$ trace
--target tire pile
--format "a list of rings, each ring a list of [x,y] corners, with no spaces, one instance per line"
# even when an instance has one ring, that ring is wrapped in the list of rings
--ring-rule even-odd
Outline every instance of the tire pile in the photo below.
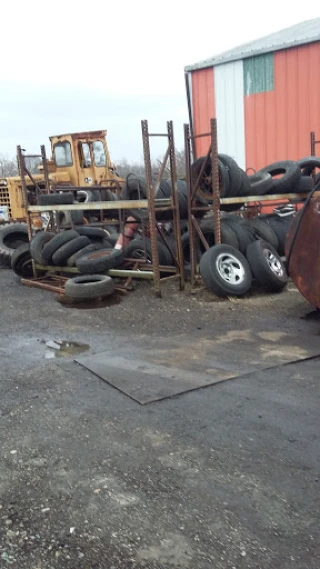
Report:
[[[320,173],[313,177],[312,174],[315,169],[320,169],[320,159],[314,156],[310,156],[302,159],[297,162],[288,160],[276,162],[265,167],[258,171],[253,176],[248,176],[231,157],[223,154],[218,154],[218,161],[220,196],[224,198],[257,196],[269,194],[275,194],[298,193],[310,192],[319,178]],[[191,176],[193,184],[195,185],[201,172],[204,163],[206,163],[199,182],[199,188],[197,192],[198,199],[205,200],[209,203],[212,199],[212,181],[211,158],[200,157],[191,164]],[[240,208],[242,204],[228,204],[220,206],[222,210],[230,211]]]

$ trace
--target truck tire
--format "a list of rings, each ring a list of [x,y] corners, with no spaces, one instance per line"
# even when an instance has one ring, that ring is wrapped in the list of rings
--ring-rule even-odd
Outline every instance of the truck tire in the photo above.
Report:
[[[61,247],[65,244],[74,239],[80,236],[75,230],[67,230],[60,233],[54,237],[43,247],[42,252],[42,257],[44,265],[48,265],[51,263],[53,254]]]
[[[45,231],[38,231],[32,239],[30,243],[30,251],[31,255],[35,262],[41,265],[45,264],[42,257],[42,251],[44,247],[55,235],[54,233]]]
[[[280,161],[269,165],[259,170],[258,174],[263,173],[267,173],[271,175],[273,179],[273,194],[290,193],[293,187],[297,185],[301,176],[301,172],[299,164],[296,162],[287,160],[285,161]],[[283,175],[279,178],[275,178],[273,177],[281,174]]]
[[[93,252],[92,252],[82,256],[76,260],[76,267],[79,269],[80,273],[87,274],[102,274],[106,272],[111,269],[119,267],[123,262],[124,256],[122,250],[112,249],[105,249]]]
[[[146,259],[147,262],[152,262],[152,255],[151,238],[146,238],[144,239],[139,237],[133,239],[125,249],[125,257],[133,259]],[[172,256],[167,248],[162,241],[158,241],[157,243],[159,262],[160,265],[167,266],[171,266],[173,261]]]
[[[228,197],[239,197],[242,180],[241,172],[239,167],[235,160],[233,160],[230,156],[223,154],[219,154],[218,157],[219,159],[224,165],[227,168],[229,176],[229,188]]]
[[[258,195],[258,196],[267,194],[272,193],[273,185],[273,180],[271,175],[267,172],[261,172],[261,171],[257,173],[248,177],[250,186],[250,191],[249,195],[253,196]]]
[[[225,222],[225,219],[221,219],[220,223],[221,231],[221,242],[225,244],[229,245],[239,250],[239,244],[236,233],[230,225]],[[215,246],[214,228],[214,224],[213,219],[205,219],[200,224],[200,228],[202,232],[208,243],[209,247]],[[203,244],[198,236],[196,236],[197,245],[200,251],[200,256],[206,251]]]
[[[67,262],[67,266],[70,267],[74,267],[77,259],[86,254],[91,252],[96,251],[101,249],[100,243],[90,243],[90,244],[79,250],[68,258]]]
[[[320,169],[320,158],[319,158],[315,156],[309,156],[298,161],[299,166],[302,171],[302,176],[310,176],[313,170],[317,168],[318,169]]]
[[[92,275],[80,276],[67,280],[65,284],[65,294],[68,298],[79,299],[94,299],[111,295],[114,291],[114,286],[112,278],[105,275]]]
[[[23,223],[14,223],[1,228],[0,229],[0,265],[6,267],[10,267],[11,257],[15,249],[24,243],[28,243],[29,239],[28,236],[27,225]]]
[[[81,236],[85,236],[89,237],[90,240],[95,241],[101,241],[104,239],[109,237],[108,232],[100,228],[87,226],[79,226],[81,227],[76,226],[75,229],[78,233]]]
[[[29,243],[21,245],[13,252],[11,259],[11,268],[19,277],[24,278],[32,278],[33,276],[32,260]]]
[[[55,252],[52,256],[52,261],[55,266],[64,266],[71,255],[82,249],[87,246],[90,245],[90,241],[88,237],[84,236],[80,236],[71,240],[63,245],[58,249]]]
[[[270,243],[278,252],[279,248],[279,240],[276,233],[269,224],[261,219],[257,218],[253,218],[242,222],[241,225],[244,227],[251,227],[256,235],[257,239],[261,239]]]
[[[284,264],[274,248],[267,242],[260,239],[249,245],[247,249],[246,256],[253,274],[259,284],[268,292],[278,292],[284,288],[288,280],[287,274]]]
[[[238,243],[238,249],[244,256],[248,245],[255,240],[254,231],[249,227],[244,226],[241,222],[231,217],[226,217],[223,221],[230,227],[236,236]]]
[[[250,288],[252,283],[252,273],[248,262],[244,256],[236,249],[227,245],[222,244],[209,248],[201,258],[200,263],[200,273],[206,287],[217,296],[222,297],[230,295],[240,296],[246,294]]]
[[[74,197],[72,192],[66,192],[64,193],[60,193],[40,194],[38,197],[38,205],[55,205],[68,204],[72,204],[74,200]]]

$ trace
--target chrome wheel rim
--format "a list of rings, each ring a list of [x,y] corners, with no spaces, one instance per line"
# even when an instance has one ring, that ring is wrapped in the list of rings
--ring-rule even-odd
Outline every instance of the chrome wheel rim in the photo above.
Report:
[[[231,284],[236,285],[240,284],[244,281],[245,275],[245,270],[240,260],[232,254],[228,253],[222,253],[217,256],[216,265],[217,269],[220,276],[223,280]]]
[[[274,274],[280,278],[283,277],[284,273],[283,268],[281,261],[277,258],[277,256],[272,253],[273,252],[268,249],[264,249],[264,251],[263,251],[269,266],[271,270]]]

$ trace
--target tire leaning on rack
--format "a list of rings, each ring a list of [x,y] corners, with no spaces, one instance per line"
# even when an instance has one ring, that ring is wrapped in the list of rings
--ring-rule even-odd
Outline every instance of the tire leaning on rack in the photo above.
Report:
[[[101,250],[92,252],[82,256],[76,260],[76,266],[80,273],[87,274],[102,274],[106,272],[111,269],[118,268],[123,262],[124,256],[122,250],[114,249],[103,249]]]
[[[1,228],[0,229],[0,266],[5,267],[10,267],[11,259],[13,253],[16,248],[25,243],[29,242],[28,236],[27,225],[23,223],[14,223]]]
[[[70,256],[87,246],[90,245],[90,241],[88,237],[84,236],[80,236],[71,240],[63,245],[58,249],[55,252],[52,256],[52,261],[55,266],[64,266],[67,262]]]
[[[79,237],[79,233],[74,230],[66,230],[56,235],[43,247],[42,252],[42,257],[44,264],[48,265],[51,263],[53,254],[61,247],[65,244],[74,239]]]
[[[55,237],[55,233],[44,231],[38,231],[32,239],[30,243],[30,251],[31,255],[35,262],[41,265],[45,264],[42,255],[42,251],[44,247],[51,239]]]
[[[12,255],[11,260],[11,268],[19,277],[24,278],[32,278],[33,276],[32,260],[29,243],[21,245],[16,249]]]
[[[81,300],[82,299],[94,299],[109,296],[114,292],[114,287],[112,278],[105,275],[93,275],[78,276],[74,278],[67,280],[65,284],[65,295],[70,298]]]
[[[246,252],[246,256],[253,274],[260,285],[268,292],[280,292],[286,285],[288,278],[284,264],[277,252],[270,244],[262,240],[258,240],[249,245]]]
[[[248,292],[252,283],[252,273],[248,262],[244,256],[236,249],[227,245],[222,244],[214,246],[207,250],[205,254],[201,257],[200,264],[200,273],[206,287],[218,297],[223,297],[231,295],[242,296]]]

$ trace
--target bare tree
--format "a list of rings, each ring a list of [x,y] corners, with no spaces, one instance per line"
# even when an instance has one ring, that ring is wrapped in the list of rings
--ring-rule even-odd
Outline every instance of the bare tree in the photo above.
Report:
[[[10,177],[17,176],[18,174],[17,160],[10,158],[6,155],[2,154],[0,154],[0,176],[3,177]]]
[[[124,178],[130,173],[134,173],[138,176],[145,177],[145,172],[143,160],[139,162],[130,162],[125,158],[124,158],[116,164],[116,169],[120,176]],[[184,151],[182,150],[175,151],[176,158],[177,172],[178,178],[185,178],[185,166]],[[152,172],[156,175],[159,171],[161,167],[162,162],[159,158],[151,163]],[[164,172],[164,178],[170,177],[170,165],[168,160],[168,162]]]

